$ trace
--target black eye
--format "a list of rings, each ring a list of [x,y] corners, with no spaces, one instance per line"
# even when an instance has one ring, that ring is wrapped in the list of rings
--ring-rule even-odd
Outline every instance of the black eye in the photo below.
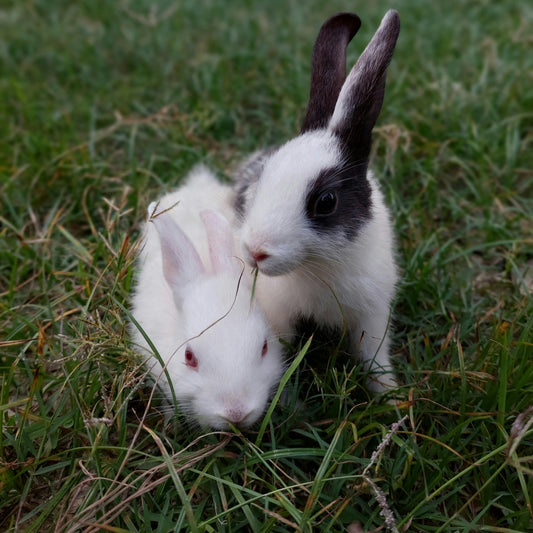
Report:
[[[314,215],[317,216],[322,216],[332,214],[336,210],[337,204],[337,196],[335,192],[331,191],[326,191],[319,196],[315,204]]]
[[[265,340],[262,349],[262,356],[263,358],[266,354],[268,350],[268,345],[267,340]]]

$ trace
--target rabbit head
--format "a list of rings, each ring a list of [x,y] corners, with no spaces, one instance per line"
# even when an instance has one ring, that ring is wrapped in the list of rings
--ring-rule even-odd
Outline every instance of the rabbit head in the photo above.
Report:
[[[252,298],[251,282],[244,274],[244,263],[236,258],[233,232],[228,221],[218,212],[207,210],[201,212],[201,217],[206,228],[211,262],[210,268],[203,263],[193,244],[169,214],[165,212],[156,215],[153,203],[149,209],[160,243],[164,278],[171,289],[177,314],[176,327],[179,331],[179,341],[167,353],[160,353],[173,386],[178,403],[184,412],[201,425],[221,429],[231,424],[245,427],[254,423],[264,411],[272,390],[277,384],[283,370],[280,342],[271,332],[261,310]],[[154,375],[160,374],[162,386],[168,385],[160,366],[156,363]],[[159,349],[158,338],[153,338],[153,343]]]
[[[378,117],[383,101],[386,74],[399,32],[399,15],[391,9],[384,17],[379,28],[346,78],[346,46],[360,26],[359,17],[349,13],[338,14],[324,23],[317,38],[313,53],[310,98],[299,136],[286,143],[265,158],[252,195],[248,193],[241,213],[243,220],[242,234],[243,248],[246,260],[267,275],[285,274],[304,262],[319,262],[323,257],[333,258],[342,251],[343,246],[353,243],[359,231],[373,215],[372,188],[367,175],[372,130]]]

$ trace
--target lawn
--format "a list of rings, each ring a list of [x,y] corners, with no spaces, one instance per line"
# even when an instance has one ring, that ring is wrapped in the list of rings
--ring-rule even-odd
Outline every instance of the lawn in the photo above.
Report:
[[[0,6],[0,531],[154,531],[259,532],[300,531],[533,532],[533,4],[529,1],[403,0],[384,2],[308,1],[124,0],[112,2],[52,0],[4,0]],[[195,163],[204,162],[226,180],[241,159],[255,149],[282,142],[296,134],[305,109],[309,86],[311,49],[320,24],[335,11],[358,12],[364,24],[347,51],[351,66],[390,6],[399,10],[403,26],[389,73],[384,106],[375,131],[372,163],[394,217],[402,281],[394,307],[393,354],[400,385],[391,402],[380,401],[366,390],[364,375],[327,336],[318,334],[287,350],[292,365],[283,392],[264,422],[245,432],[203,432],[186,424],[179,412],[168,426],[128,338],[128,301],[133,284],[137,236],[149,202],[176,186]]]

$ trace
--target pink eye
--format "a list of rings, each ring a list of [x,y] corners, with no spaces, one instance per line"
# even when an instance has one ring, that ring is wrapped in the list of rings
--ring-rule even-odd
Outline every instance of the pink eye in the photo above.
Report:
[[[198,367],[198,361],[195,355],[191,349],[190,348],[186,348],[185,355],[185,362],[188,367],[195,369]]]
[[[266,354],[268,350],[268,345],[267,340],[265,340],[262,349],[262,356],[263,358]]]

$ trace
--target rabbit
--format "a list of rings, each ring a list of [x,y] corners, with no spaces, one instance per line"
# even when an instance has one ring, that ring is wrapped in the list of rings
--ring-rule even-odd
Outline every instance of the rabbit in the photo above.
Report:
[[[231,187],[220,183],[206,168],[201,167],[192,171],[184,185],[150,205],[148,209],[149,220],[143,228],[143,245],[139,254],[137,282],[132,299],[132,316],[152,342],[164,363],[180,409],[198,426],[225,429],[231,424],[244,428],[255,423],[264,411],[271,393],[278,383],[284,368],[280,341],[272,332],[260,308],[252,297],[252,278],[244,269],[244,262],[236,257],[235,233],[227,217],[232,218]],[[164,372],[141,331],[132,325],[133,341],[147,361],[167,400],[172,403],[172,392]]]
[[[244,257],[249,265],[258,269],[257,296],[274,330],[289,339],[295,332],[286,324],[295,324],[299,318],[311,319],[320,326],[345,328],[350,339],[350,351],[359,357],[368,374],[368,388],[379,394],[397,386],[389,354],[390,344],[389,333],[390,309],[399,277],[395,257],[395,244],[391,219],[378,183],[368,167],[372,132],[383,102],[387,66],[390,62],[400,29],[398,12],[389,10],[370,42],[346,78],[346,47],[361,25],[356,14],[340,13],[327,20],[321,27],[313,51],[310,99],[299,135],[280,146],[253,153],[242,165],[235,177],[234,209],[240,222],[240,232]]]

